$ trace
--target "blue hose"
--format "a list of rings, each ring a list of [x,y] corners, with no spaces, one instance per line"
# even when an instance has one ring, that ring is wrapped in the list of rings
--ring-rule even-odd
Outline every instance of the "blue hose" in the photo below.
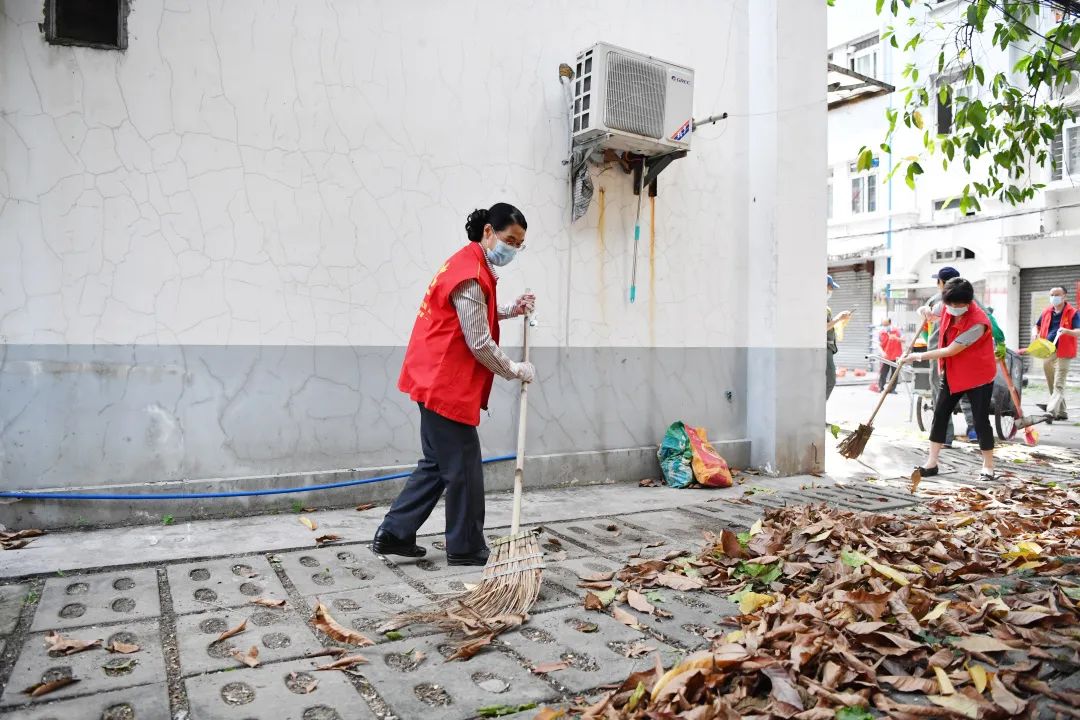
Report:
[[[225,492],[143,494],[45,493],[17,492],[0,492],[0,497],[5,498],[48,500],[176,500],[239,497],[274,495],[325,490],[381,482],[409,477],[413,471],[408,471],[389,475],[317,485],[275,489]],[[483,459],[482,464],[507,461],[516,459],[516,455],[504,455]]]

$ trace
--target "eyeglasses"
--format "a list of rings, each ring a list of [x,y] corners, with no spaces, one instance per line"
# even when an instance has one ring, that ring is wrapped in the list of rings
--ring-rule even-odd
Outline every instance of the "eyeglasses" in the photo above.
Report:
[[[518,252],[524,252],[526,248],[524,240],[520,241],[505,238],[495,233],[496,239],[515,249]]]

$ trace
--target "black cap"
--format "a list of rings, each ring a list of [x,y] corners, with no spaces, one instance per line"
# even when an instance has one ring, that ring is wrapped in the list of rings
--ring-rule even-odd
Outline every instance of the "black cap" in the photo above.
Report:
[[[936,274],[932,276],[935,279],[945,282],[954,278],[960,277],[960,272],[951,266],[944,266]]]

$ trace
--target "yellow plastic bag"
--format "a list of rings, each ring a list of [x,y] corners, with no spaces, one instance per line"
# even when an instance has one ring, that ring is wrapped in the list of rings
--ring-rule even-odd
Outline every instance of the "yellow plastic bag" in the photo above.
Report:
[[[1048,340],[1044,338],[1035,338],[1027,348],[1026,353],[1031,356],[1040,359],[1048,359],[1056,354],[1056,346]]]

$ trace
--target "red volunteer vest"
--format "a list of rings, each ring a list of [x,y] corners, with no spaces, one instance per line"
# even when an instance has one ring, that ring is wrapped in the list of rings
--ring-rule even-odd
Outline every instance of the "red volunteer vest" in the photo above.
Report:
[[[976,325],[983,325],[985,330],[978,340],[967,349],[954,356],[941,359],[938,364],[944,371],[950,392],[956,394],[993,382],[997,372],[997,362],[995,357],[991,323],[982,308],[973,302],[966,313],[957,318],[947,313],[943,304],[939,347],[946,348],[962,333]]]
[[[481,409],[486,409],[494,377],[493,373],[476,360],[465,339],[457,313],[450,297],[451,292],[464,281],[472,279],[479,282],[487,303],[487,318],[492,338],[499,343],[499,328],[497,320],[496,281],[485,260],[483,250],[479,243],[470,242],[445,262],[432,280],[421,303],[406,352],[397,388],[433,412],[457,422],[475,426],[479,425]]]
[[[1057,344],[1057,356],[1063,358],[1075,358],[1077,354],[1077,339],[1068,335],[1060,335]],[[1053,306],[1045,308],[1041,316],[1039,326],[1039,337],[1051,340],[1048,336],[1051,319],[1053,312]],[[1073,327],[1072,321],[1076,314],[1076,308],[1066,301],[1062,309],[1061,326]]]
[[[900,331],[894,328],[887,330],[883,330],[880,334],[879,342],[881,346],[884,357],[892,362],[896,360],[902,355],[902,343]]]

